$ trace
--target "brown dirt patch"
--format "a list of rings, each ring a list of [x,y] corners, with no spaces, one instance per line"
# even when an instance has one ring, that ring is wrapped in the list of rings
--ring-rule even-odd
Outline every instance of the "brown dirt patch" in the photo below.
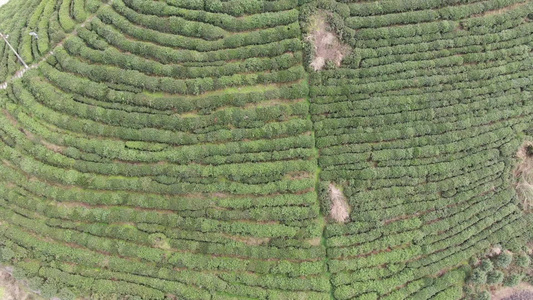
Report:
[[[344,195],[340,189],[336,187],[333,183],[330,183],[329,188],[331,204],[330,217],[337,222],[344,222],[348,221],[350,213],[350,207]]]
[[[336,66],[340,66],[343,59],[350,51],[350,47],[342,43],[336,35],[330,29],[326,21],[326,14],[322,12],[312,17],[311,18],[310,32],[307,38],[313,47],[313,58],[310,66],[316,71],[323,69],[328,61],[332,61]]]
[[[18,128],[18,123],[16,119],[5,109],[4,108],[3,112],[6,116],[9,121],[12,125],[13,126],[16,128]]]
[[[495,256],[501,254],[502,250],[503,249],[499,246],[495,246],[490,249],[490,252],[488,256],[490,257]]]
[[[0,271],[0,300],[19,300],[42,299],[41,297],[35,294],[30,291],[14,278],[11,274],[10,269],[6,268],[2,268]]]
[[[321,243],[321,237],[316,237],[318,238],[315,238],[307,240],[308,243],[312,246],[319,246]]]
[[[314,174],[307,172],[291,172],[287,174],[286,173],[286,178],[290,180],[297,180],[302,179],[311,178]]]
[[[47,148],[57,153],[62,153],[64,151],[65,147],[50,143],[42,139],[41,138],[41,143]]]
[[[252,237],[236,236],[227,235],[227,237],[238,242],[240,242],[244,243],[248,245],[255,246],[267,244],[269,243],[271,239],[269,238],[256,238]]]
[[[521,201],[524,210],[529,210],[533,205],[533,142],[525,141],[519,149],[516,155],[519,160],[518,164],[514,170],[513,174],[516,179],[515,188],[518,196]]]
[[[27,139],[34,140],[35,140],[35,135],[31,132],[27,130],[22,128],[21,131],[29,138]]]
[[[514,287],[505,287],[496,291],[492,295],[492,300],[529,300],[533,299],[533,286],[526,283],[522,283]]]
[[[249,245],[258,245],[267,244],[269,243],[271,239],[269,238],[247,238],[244,242]]]

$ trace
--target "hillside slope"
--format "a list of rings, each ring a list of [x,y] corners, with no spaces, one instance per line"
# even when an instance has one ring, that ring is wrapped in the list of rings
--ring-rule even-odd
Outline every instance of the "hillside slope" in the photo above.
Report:
[[[439,275],[494,245],[520,237],[528,228],[513,188],[515,156],[524,139],[524,131],[530,128],[532,108],[531,95],[533,67],[531,53],[533,24],[527,17],[533,10],[533,1],[470,1],[449,6],[442,1],[387,1],[354,3],[332,6],[332,23],[352,47],[354,54],[340,68],[312,73],[310,79],[311,112],[314,125],[323,185],[330,181],[341,184],[352,207],[351,223],[326,227],[328,258],[336,299],[346,299],[366,293],[370,297],[424,299],[430,297],[451,299],[461,295],[461,274],[438,277],[434,280],[421,280],[425,276]]]
[[[7,47],[1,48],[0,83],[7,82],[0,94],[0,257],[46,297],[72,298],[76,295],[102,299],[460,299],[470,257],[486,253],[493,245],[521,249],[529,238],[530,218],[515,191],[516,154],[529,138],[532,116],[532,0],[409,1],[185,0],[148,1],[144,0],[46,0],[14,0],[0,9],[0,32],[11,34],[9,40],[31,66],[19,79],[21,65]],[[330,62],[316,72],[313,34],[317,15],[346,50],[337,66]]]

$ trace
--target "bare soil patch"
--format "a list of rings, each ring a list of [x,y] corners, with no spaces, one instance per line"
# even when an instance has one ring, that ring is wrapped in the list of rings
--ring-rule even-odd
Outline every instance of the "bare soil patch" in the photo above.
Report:
[[[23,300],[42,299],[41,297],[31,292],[26,288],[22,284],[16,280],[6,268],[2,268],[0,271],[0,300]]]
[[[496,291],[492,295],[492,300],[529,300],[533,299],[533,286],[526,283],[522,283],[514,287],[505,287]]]
[[[4,108],[3,112],[6,116],[9,121],[12,125],[13,126],[17,128],[18,128],[18,123],[16,119],[5,109]]]
[[[513,174],[516,180],[515,187],[518,196],[521,201],[524,210],[529,210],[533,205],[533,142],[525,141],[519,149],[516,155],[519,161],[515,169]]]
[[[307,240],[308,243],[312,246],[319,246],[321,243],[321,237],[316,237],[318,238],[315,238]]]
[[[330,217],[337,222],[344,222],[348,221],[351,209],[344,195],[340,189],[336,187],[333,183],[330,183],[329,188],[331,204]]]
[[[493,247],[490,250],[489,257],[496,256],[500,254],[501,254],[502,250],[501,246],[498,245]]]
[[[310,64],[312,68],[316,71],[323,69],[327,62],[331,61],[338,67],[341,63],[343,59],[350,51],[350,47],[342,43],[337,36],[329,27],[326,21],[326,13],[319,13],[311,18],[310,32],[307,38],[313,47],[313,58]]]
[[[54,144],[48,142],[43,139],[41,139],[41,143],[47,148],[57,153],[62,153],[64,151],[65,147]]]
[[[270,238],[258,238],[250,237],[238,236],[234,236],[228,235],[227,237],[238,242],[240,242],[244,243],[248,245],[255,246],[267,244],[270,242]]]

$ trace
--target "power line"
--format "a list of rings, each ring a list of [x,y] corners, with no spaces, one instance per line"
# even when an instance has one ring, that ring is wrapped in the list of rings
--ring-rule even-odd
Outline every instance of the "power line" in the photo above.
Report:
[[[12,46],[8,41],[7,39],[9,36],[10,35],[5,35],[1,33],[0,32],[0,37],[3,38],[6,43],[9,47],[15,54],[16,56],[24,66],[27,70],[29,68],[28,66],[21,57]]]

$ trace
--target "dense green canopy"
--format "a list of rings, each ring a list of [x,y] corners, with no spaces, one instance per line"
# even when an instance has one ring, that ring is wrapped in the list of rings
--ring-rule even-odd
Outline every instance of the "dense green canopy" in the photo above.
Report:
[[[2,39],[0,42],[0,103],[0,258],[46,297],[91,296],[98,299],[401,299],[459,299],[470,271],[466,263],[472,256],[484,256],[494,244],[520,253],[530,238],[531,216],[515,188],[527,170],[515,167],[530,158],[516,154],[530,138],[533,115],[533,2],[528,0],[390,0],[374,1],[324,0],[76,0],[12,0],[0,9],[0,30],[31,68],[26,71]],[[315,71],[310,65],[318,57],[317,30],[345,47],[340,65],[326,61],[324,69]],[[491,274],[490,284],[508,282],[498,273]],[[317,15],[327,28],[315,28]],[[343,209],[346,219],[334,218]]]

